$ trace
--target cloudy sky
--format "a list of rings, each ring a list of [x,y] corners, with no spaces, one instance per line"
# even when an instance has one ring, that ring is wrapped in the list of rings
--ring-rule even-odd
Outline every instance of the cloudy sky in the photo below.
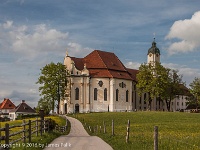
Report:
[[[67,48],[70,56],[83,57],[95,49],[114,52],[127,67],[137,69],[141,63],[146,62],[147,56],[147,52],[151,45],[155,33],[157,45],[161,52],[161,61],[163,65],[174,69],[178,69],[187,85],[193,81],[194,77],[200,77],[200,1],[198,0],[136,0],[1,0],[0,3],[0,101],[4,98],[8,98],[15,102],[16,106],[24,98],[32,107],[36,106],[39,98],[38,85],[35,84],[40,74],[40,68],[51,62],[62,62]]]

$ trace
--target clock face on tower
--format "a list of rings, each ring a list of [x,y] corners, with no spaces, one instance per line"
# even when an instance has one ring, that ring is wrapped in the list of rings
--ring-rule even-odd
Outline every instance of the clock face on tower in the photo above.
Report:
[[[156,54],[157,58],[159,55],[160,54]]]
[[[149,56],[150,57],[153,55],[150,53]]]

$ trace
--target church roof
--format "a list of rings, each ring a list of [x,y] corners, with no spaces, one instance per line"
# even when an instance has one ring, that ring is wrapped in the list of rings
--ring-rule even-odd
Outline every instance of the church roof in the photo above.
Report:
[[[137,73],[133,70],[134,71],[129,71],[132,69],[127,69],[115,54],[111,52],[107,52],[98,50],[95,50],[89,54],[85,57],[83,58],[79,58],[71,57],[71,58],[74,62],[77,69],[81,70],[84,68],[84,64],[86,64],[86,67],[89,71],[90,76],[93,77],[102,77],[115,78],[132,80],[136,80],[135,73]],[[134,73],[133,75],[131,74]]]
[[[136,76],[139,72],[139,70],[127,68],[128,71],[130,75],[134,81],[137,81]]]
[[[150,49],[149,47],[148,54],[150,53],[155,54],[159,54],[160,56],[160,51],[158,47],[157,49],[156,43],[154,38],[154,41],[152,43],[152,47]]]

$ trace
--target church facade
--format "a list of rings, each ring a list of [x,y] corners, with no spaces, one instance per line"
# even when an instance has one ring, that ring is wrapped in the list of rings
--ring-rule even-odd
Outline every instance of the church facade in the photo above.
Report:
[[[64,114],[78,112],[82,113],[89,112],[107,112],[124,111],[147,110],[148,105],[145,101],[146,98],[148,98],[148,94],[145,93],[140,96],[137,94],[136,85],[136,75],[139,71],[135,69],[126,68],[116,55],[114,53],[97,50],[95,50],[83,58],[78,58],[69,56],[67,52],[64,60],[64,64],[69,74],[67,78],[68,82],[66,88],[65,98],[60,102],[60,113]],[[151,47],[148,51],[147,56],[147,62],[150,63],[160,62],[160,50],[156,46],[155,40],[154,40]],[[166,108],[164,104],[159,102],[154,99],[151,104],[151,110],[165,110]]]

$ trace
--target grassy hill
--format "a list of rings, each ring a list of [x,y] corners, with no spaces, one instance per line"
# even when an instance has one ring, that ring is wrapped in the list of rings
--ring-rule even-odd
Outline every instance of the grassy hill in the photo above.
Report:
[[[111,113],[97,113],[81,114],[75,115],[83,124],[90,135],[96,135],[100,137],[112,146],[116,150],[125,150],[129,149],[134,150],[149,150],[153,149],[153,144],[154,126],[158,126],[159,134],[158,141],[159,139],[159,149],[166,150],[175,150],[179,149],[184,150],[191,150],[191,149],[195,150],[200,149],[200,114],[191,113],[169,112],[115,112]],[[126,143],[126,135],[127,121],[130,120],[130,138],[129,143]],[[110,134],[112,133],[111,126],[112,118],[114,121],[115,129],[115,135],[113,136]],[[106,133],[103,133],[103,121],[106,125]],[[99,131],[101,127],[101,132]]]

